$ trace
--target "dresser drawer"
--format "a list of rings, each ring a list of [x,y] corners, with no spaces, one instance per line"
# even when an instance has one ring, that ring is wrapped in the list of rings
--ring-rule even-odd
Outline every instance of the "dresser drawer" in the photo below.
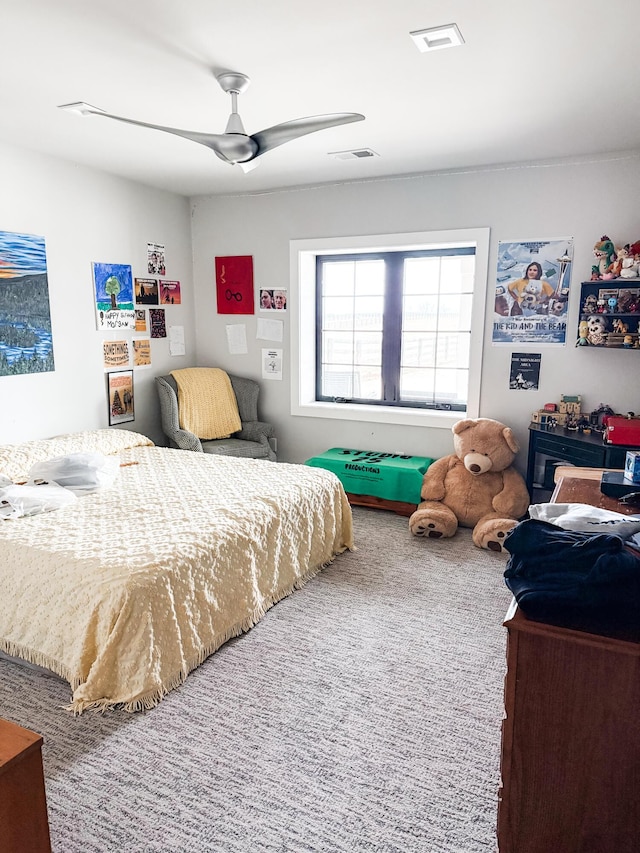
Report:
[[[541,453],[565,460],[579,466],[590,467],[602,467],[606,448],[595,445],[573,443],[552,438],[540,437],[536,444],[536,452]]]

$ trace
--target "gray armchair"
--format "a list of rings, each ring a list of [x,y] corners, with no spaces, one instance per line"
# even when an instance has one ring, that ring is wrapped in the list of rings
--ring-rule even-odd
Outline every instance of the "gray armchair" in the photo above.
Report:
[[[228,438],[201,441],[197,436],[190,432],[180,428],[177,384],[172,375],[156,376],[156,385],[160,400],[162,428],[172,447],[187,450],[230,456],[271,460],[276,462],[276,455],[269,443],[268,439],[276,434],[273,425],[258,420],[257,406],[259,391],[259,385],[255,380],[228,375],[236,397],[242,428]]]

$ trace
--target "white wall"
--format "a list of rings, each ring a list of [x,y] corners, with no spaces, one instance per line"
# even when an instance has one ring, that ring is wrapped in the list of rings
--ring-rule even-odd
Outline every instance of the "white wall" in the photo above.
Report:
[[[276,425],[280,460],[299,462],[334,445],[438,456],[452,452],[451,431],[290,416],[289,311],[285,317],[285,338],[282,345],[255,340],[257,316],[217,315],[215,299],[214,256],[253,255],[256,298],[259,288],[289,287],[289,241],[293,239],[477,227],[490,227],[491,235],[480,415],[495,418],[514,427],[523,447],[517,465],[523,469],[531,411],[558,400],[561,393],[582,395],[587,412],[604,401],[620,412],[640,411],[640,384],[637,380],[639,352],[576,347],[580,282],[590,277],[593,245],[605,232],[618,244],[640,240],[640,154],[615,155],[596,161],[580,160],[314,187],[250,195],[194,198],[192,202],[197,354],[199,364],[215,365],[260,380],[262,416]],[[536,345],[491,346],[491,329],[498,241],[570,237],[575,237],[567,346]],[[514,351],[542,352],[539,391],[509,391],[510,355]],[[285,358],[283,382],[261,380],[260,354],[262,347],[283,346]],[[229,356],[224,326],[238,322],[246,323],[250,350],[246,356]],[[296,293],[289,293],[289,303],[295,307]]]
[[[98,332],[96,328],[91,262],[131,264],[133,277],[146,277],[147,241],[166,245],[167,278],[182,281],[183,305],[166,308],[167,325],[184,325],[187,348],[186,357],[169,357],[167,338],[151,341],[152,367],[134,370],[135,421],[122,426],[141,432],[163,444],[153,376],[194,363],[194,314],[189,206],[186,199],[56,159],[2,145],[0,151],[0,230],[40,235],[45,237],[55,363],[55,372],[0,377],[0,444],[47,437],[66,432],[108,426],[106,386],[102,357],[102,340],[132,339],[133,333]]]

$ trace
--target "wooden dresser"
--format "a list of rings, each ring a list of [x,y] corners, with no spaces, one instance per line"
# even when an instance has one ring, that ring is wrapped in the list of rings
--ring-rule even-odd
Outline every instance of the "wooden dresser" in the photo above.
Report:
[[[50,853],[51,849],[41,753],[42,736],[10,722],[0,719],[0,850],[4,853]]]
[[[498,843],[500,853],[638,853],[640,849],[640,644],[638,636],[618,634],[613,629],[605,634],[554,626],[530,620],[513,603],[504,622],[508,632],[507,671],[505,682],[505,717],[502,728],[501,781],[498,811]],[[600,495],[598,482],[585,480],[580,483],[565,481],[555,493],[556,502],[586,502],[621,511],[619,505]],[[592,500],[584,500],[592,489]]]

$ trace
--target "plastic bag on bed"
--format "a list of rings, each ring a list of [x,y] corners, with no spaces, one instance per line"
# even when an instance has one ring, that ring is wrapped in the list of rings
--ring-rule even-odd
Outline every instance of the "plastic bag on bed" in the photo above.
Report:
[[[0,486],[0,519],[11,519],[34,515],[55,510],[77,501],[77,496],[72,492],[55,483],[48,483],[40,485],[17,485],[12,483],[7,486]]]
[[[54,482],[80,496],[88,494],[98,489],[108,487],[112,485],[119,471],[120,461],[118,457],[112,456],[106,456],[101,453],[76,453],[50,459],[37,463],[32,467],[29,473],[29,483],[38,483],[39,481]]]

